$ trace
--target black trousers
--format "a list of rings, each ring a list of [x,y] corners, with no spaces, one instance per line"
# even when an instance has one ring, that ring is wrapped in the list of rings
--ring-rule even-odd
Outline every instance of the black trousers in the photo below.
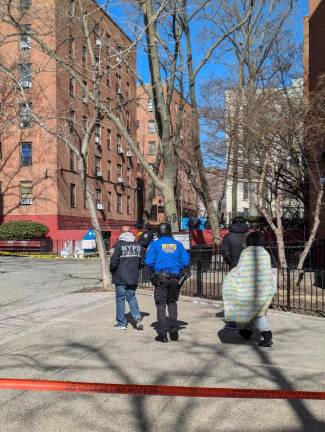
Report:
[[[157,309],[157,315],[158,327],[157,329],[159,333],[167,333],[169,329],[168,328],[166,313],[166,307],[167,305],[170,324],[170,326],[176,326],[177,318],[178,314],[177,309],[177,301],[179,297],[179,291],[178,280],[175,278],[161,278],[156,281],[154,296],[155,302]]]

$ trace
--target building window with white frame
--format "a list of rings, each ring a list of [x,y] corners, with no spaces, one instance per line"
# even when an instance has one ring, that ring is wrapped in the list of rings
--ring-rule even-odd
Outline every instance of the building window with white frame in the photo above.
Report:
[[[153,100],[154,99],[150,98],[148,100],[148,112],[153,112]]]
[[[157,149],[156,142],[154,141],[149,141],[148,144],[148,155],[155,155],[157,153]]]
[[[33,203],[33,190],[32,181],[20,181],[19,187],[20,189],[20,205],[32,205]]]
[[[156,133],[156,125],[154,120],[149,120],[148,123],[148,133]]]
[[[29,64],[20,64],[20,84],[23,89],[27,89],[32,87],[32,64],[28,63]]]
[[[28,142],[21,142],[20,147],[20,160],[21,166],[25,166],[24,167],[28,166],[32,166],[32,143]]]
[[[31,127],[32,108],[32,104],[29,102],[23,102],[19,104],[19,115],[20,127],[23,128],[27,128]]]
[[[127,196],[127,215],[130,215],[131,213],[131,197],[129,196]]]
[[[116,194],[116,199],[117,197],[116,204],[116,209],[117,213],[121,214],[123,211],[122,198],[122,194]]]
[[[32,40],[30,35],[29,34],[31,30],[31,25],[29,24],[25,24],[21,25],[21,27],[22,30],[20,34],[20,41],[19,45],[20,49],[24,51],[32,48]]]
[[[76,206],[76,185],[71,183],[70,186],[70,207],[75,208]]]

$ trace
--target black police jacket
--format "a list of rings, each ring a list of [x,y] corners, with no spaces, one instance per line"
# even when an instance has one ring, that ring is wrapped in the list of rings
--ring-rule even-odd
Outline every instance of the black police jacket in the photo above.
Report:
[[[138,284],[139,271],[144,265],[145,252],[143,248],[139,243],[119,240],[116,246],[113,254],[110,260],[110,271],[112,275],[112,282],[116,285],[124,285],[129,286]]]

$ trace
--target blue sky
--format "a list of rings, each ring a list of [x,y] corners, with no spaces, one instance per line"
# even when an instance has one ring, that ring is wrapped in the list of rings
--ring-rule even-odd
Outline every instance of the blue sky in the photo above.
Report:
[[[294,35],[297,41],[302,43],[303,39],[303,20],[304,16],[308,15],[308,0],[298,0],[295,14],[292,18],[291,27],[293,30]],[[128,5],[121,3],[120,0],[111,0],[109,8],[109,12],[112,17],[120,26],[124,30],[128,33],[129,21],[129,14]],[[141,49],[137,49],[137,68],[139,74],[145,82],[149,82],[148,65],[146,55]],[[200,82],[212,75],[222,75],[223,67],[214,64],[206,67],[202,72],[200,76]],[[98,2],[100,3],[104,1],[103,0]],[[285,2],[288,0],[281,0]]]

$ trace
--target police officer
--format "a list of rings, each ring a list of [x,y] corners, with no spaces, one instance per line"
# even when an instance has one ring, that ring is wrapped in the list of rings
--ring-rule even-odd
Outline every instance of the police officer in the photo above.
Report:
[[[171,340],[176,341],[179,339],[177,324],[177,301],[179,297],[179,281],[184,270],[189,264],[189,255],[182,244],[173,238],[170,224],[163,223],[158,226],[158,239],[151,243],[147,252],[145,263],[148,267],[152,269],[155,275],[154,279],[155,287],[154,298],[157,309],[158,335],[155,339],[160,342],[168,342],[167,333],[169,331]],[[169,319],[171,324],[168,330],[166,315],[166,306],[168,307]]]

